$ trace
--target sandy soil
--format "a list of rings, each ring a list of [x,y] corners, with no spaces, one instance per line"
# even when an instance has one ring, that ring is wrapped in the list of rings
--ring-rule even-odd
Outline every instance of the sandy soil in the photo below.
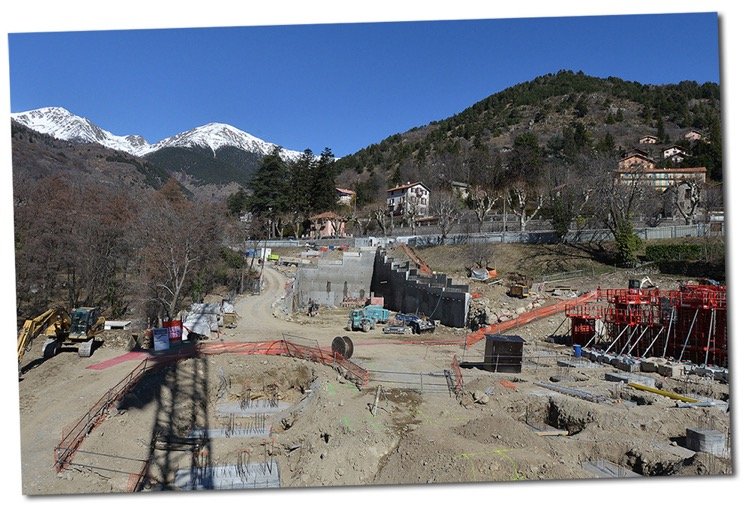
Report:
[[[138,363],[130,360],[97,372],[85,367],[126,353],[124,348],[102,346],[91,358],[80,358],[73,352],[65,352],[28,370],[19,384],[24,495],[127,491],[146,459],[151,461],[149,490],[169,488],[177,470],[192,465],[234,465],[244,461],[275,461],[279,465],[282,487],[309,486],[444,483],[590,478],[586,463],[607,461],[648,476],[731,474],[731,460],[682,448],[686,428],[709,428],[729,433],[729,414],[717,408],[676,408],[674,400],[628,389],[604,380],[604,373],[614,369],[581,361],[578,368],[563,368],[556,361],[571,358],[570,348],[543,341],[559,325],[561,318],[543,319],[516,331],[528,340],[522,374],[500,374],[471,369],[463,370],[465,386],[460,396],[451,395],[444,373],[455,354],[460,360],[481,356],[483,342],[466,351],[459,345],[440,345],[440,340],[463,338],[465,331],[442,328],[423,343],[404,344],[398,336],[384,335],[380,329],[366,333],[345,331],[346,310],[323,310],[318,317],[288,316],[283,307],[287,277],[273,269],[265,269],[265,288],[259,296],[243,296],[235,305],[240,318],[237,328],[222,330],[221,341],[256,341],[282,338],[313,340],[323,349],[336,336],[349,335],[356,346],[352,360],[371,371],[371,383],[359,390],[330,367],[286,357],[222,355],[193,358],[173,363],[150,374],[108,412],[107,418],[84,440],[69,469],[59,474],[53,468],[53,450],[64,431]],[[271,437],[214,437],[197,453],[179,439],[196,427],[225,428],[231,423],[217,412],[220,404],[272,399],[288,404],[289,408],[262,421],[271,426]],[[728,385],[711,382],[689,384],[648,373],[665,389],[728,399]],[[600,404],[562,394],[536,384],[554,378],[555,384],[603,396]],[[375,416],[372,411],[379,385],[382,391]],[[568,435],[546,436],[537,432],[554,430]],[[252,424],[238,417],[236,425]]]

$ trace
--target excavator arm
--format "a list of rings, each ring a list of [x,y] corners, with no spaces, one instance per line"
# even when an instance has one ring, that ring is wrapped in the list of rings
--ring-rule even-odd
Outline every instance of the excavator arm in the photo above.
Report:
[[[64,310],[60,308],[51,308],[46,311],[35,318],[26,320],[23,326],[19,332],[17,344],[18,359],[19,363],[22,359],[26,351],[30,349],[33,340],[43,333],[48,337],[61,338],[67,331],[69,326],[70,320],[68,313]]]

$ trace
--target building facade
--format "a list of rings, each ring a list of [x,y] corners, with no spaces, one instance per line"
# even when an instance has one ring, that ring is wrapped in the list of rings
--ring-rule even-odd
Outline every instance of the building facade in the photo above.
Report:
[[[342,205],[349,206],[353,205],[356,197],[356,193],[352,190],[347,189],[343,188],[336,188],[338,199],[338,203]]]
[[[387,190],[387,210],[395,216],[399,216],[415,209],[417,216],[426,216],[429,211],[429,203],[430,191],[425,185],[420,182],[415,183],[407,182],[407,183]]]
[[[697,183],[702,184],[706,182],[707,174],[707,170],[704,166],[694,168],[651,168],[647,169],[639,168],[619,168],[615,173],[615,177],[620,183],[627,184],[639,184],[649,186],[659,190],[664,191],[687,180],[691,180]]]

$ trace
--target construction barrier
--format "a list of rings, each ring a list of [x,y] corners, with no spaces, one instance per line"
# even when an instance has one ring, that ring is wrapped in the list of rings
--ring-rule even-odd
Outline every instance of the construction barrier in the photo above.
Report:
[[[82,441],[105,417],[110,406],[116,401],[122,398],[143,376],[147,372],[157,364],[145,358],[128,375],[107,391],[71,428],[64,432],[61,440],[54,450],[55,469],[59,472],[65,468]]]
[[[463,387],[463,379],[459,361],[455,354],[451,363],[451,367],[454,373],[455,377],[455,392],[457,396],[462,391]]]
[[[569,301],[563,301],[550,305],[540,307],[522,314],[515,319],[510,320],[482,328],[468,335],[466,339],[466,345],[470,346],[480,341],[488,334],[499,334],[527,324],[538,319],[545,318],[558,313],[564,312],[569,306],[582,304],[597,297],[598,291],[593,291],[584,295]]]
[[[213,355],[226,353],[252,355],[276,355],[293,357],[317,362],[341,369],[345,372],[345,376],[358,385],[366,385],[369,380],[369,372],[335,352],[324,351],[318,346],[305,346],[286,340],[276,340],[263,342],[241,342],[201,343],[196,346],[185,346],[166,354],[155,357],[149,357],[140,362],[136,367],[114,386],[107,391],[82,417],[69,428],[64,430],[61,440],[54,450],[54,466],[58,472],[66,468],[83,440],[106,416],[110,407],[117,401],[123,398],[126,393],[139,382],[146,373],[157,367],[182,359],[204,355]]]

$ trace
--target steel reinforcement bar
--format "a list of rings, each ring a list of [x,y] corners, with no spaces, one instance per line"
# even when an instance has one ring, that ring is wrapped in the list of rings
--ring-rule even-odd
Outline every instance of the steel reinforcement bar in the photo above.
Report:
[[[54,466],[58,472],[66,468],[83,440],[106,416],[111,405],[120,399],[150,370],[172,361],[193,357],[197,354],[211,355],[227,353],[256,355],[276,355],[293,357],[312,361],[343,369],[353,382],[361,386],[366,385],[369,380],[368,371],[336,353],[322,350],[318,347],[304,346],[283,340],[260,342],[216,343],[202,343],[194,347],[156,358],[146,358],[114,386],[107,391],[85,414],[68,429],[64,430],[61,440],[54,450]]]
[[[461,393],[463,386],[463,377],[460,366],[460,363],[456,355],[454,355],[451,363],[451,367],[454,373],[455,377],[455,393],[457,397]]]

